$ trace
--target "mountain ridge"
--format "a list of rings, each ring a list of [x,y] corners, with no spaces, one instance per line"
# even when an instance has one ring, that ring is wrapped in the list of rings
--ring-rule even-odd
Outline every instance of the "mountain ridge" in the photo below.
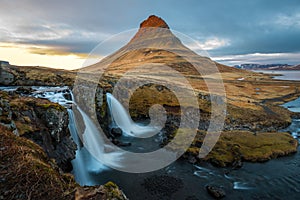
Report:
[[[205,74],[216,73],[216,69],[222,72],[243,72],[239,69],[236,69],[213,61],[207,57],[199,55],[184,45],[172,32],[168,24],[161,18],[154,15],[151,15],[139,25],[140,27],[137,32],[128,43],[112,54],[106,57],[96,64],[83,68],[82,71],[90,72],[100,71],[105,68],[106,73],[121,74],[138,66],[151,63],[158,63],[170,66],[181,73],[194,75],[199,74],[199,70]],[[201,66],[198,71],[195,69],[194,64]]]

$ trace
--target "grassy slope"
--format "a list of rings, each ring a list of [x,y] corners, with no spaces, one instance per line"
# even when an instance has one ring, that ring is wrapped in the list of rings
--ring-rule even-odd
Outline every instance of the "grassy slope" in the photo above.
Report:
[[[56,165],[53,160],[49,160],[49,159],[44,152],[41,147],[29,140],[16,136],[0,125],[0,131],[1,137],[0,141],[1,151],[1,177],[3,181],[0,182],[0,194],[6,199],[32,199],[30,198],[39,199],[37,198],[45,199],[51,197],[54,199],[64,199],[66,198],[71,199],[74,195],[74,190],[77,185],[74,181],[71,175],[64,174],[60,174]]]
[[[57,166],[54,160],[48,158],[42,148],[33,142],[25,138],[16,136],[6,128],[0,125],[0,179],[0,195],[1,199],[55,199],[59,200],[70,199],[75,199],[80,200],[97,199],[110,200],[115,199],[124,200],[123,192],[119,190],[118,186],[111,182],[109,182],[102,186],[86,187],[80,187],[75,181],[72,175],[63,173],[61,171]]]

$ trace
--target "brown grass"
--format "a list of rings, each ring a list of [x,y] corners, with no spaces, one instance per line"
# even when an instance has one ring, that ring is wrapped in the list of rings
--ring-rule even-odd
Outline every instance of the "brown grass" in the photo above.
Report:
[[[60,173],[58,168],[54,161],[49,159],[44,152],[38,145],[27,139],[16,136],[5,128],[0,125],[0,133],[1,137],[0,142],[1,149],[0,153],[1,157],[0,161],[1,165],[0,171],[2,180],[0,183],[0,190],[1,196],[6,199],[70,199],[74,197],[74,189],[76,184],[71,175],[63,174]]]

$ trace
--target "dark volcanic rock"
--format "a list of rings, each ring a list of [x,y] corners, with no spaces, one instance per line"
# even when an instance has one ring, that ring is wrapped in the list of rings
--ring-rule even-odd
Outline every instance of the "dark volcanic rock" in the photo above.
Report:
[[[32,93],[33,92],[35,91],[31,88],[33,87],[18,87],[15,92],[18,94],[24,95],[28,95]]]
[[[124,142],[117,139],[114,139],[112,140],[113,144],[114,144],[120,147],[124,147],[131,146],[131,143],[129,142]]]
[[[243,164],[242,160],[240,158],[239,160],[235,160],[232,165],[232,169],[238,169],[242,168]]]
[[[66,109],[59,105],[44,99],[40,99],[15,95],[8,95],[8,93],[0,92],[0,125],[3,125],[11,130],[16,135],[30,139],[41,146],[50,158],[54,158],[59,167],[64,171],[69,172],[72,170],[71,160],[75,158],[76,145],[71,138],[68,126],[68,114]]]
[[[209,194],[213,197],[217,199],[220,199],[226,196],[226,195],[225,191],[221,188],[217,186],[209,185],[207,186],[206,187],[206,188]]]
[[[61,107],[62,111],[56,108],[51,108],[37,107],[35,110],[37,115],[40,119],[41,123],[45,124],[45,129],[39,133],[30,133],[23,135],[26,137],[41,145],[46,152],[49,156],[55,159],[60,168],[64,171],[68,171],[68,172],[72,170],[71,160],[75,158],[76,145],[70,137],[70,133],[68,127],[68,115],[67,110]],[[41,136],[37,138],[37,134]]]
[[[110,132],[113,137],[118,137],[122,136],[122,129],[118,128],[112,128]]]

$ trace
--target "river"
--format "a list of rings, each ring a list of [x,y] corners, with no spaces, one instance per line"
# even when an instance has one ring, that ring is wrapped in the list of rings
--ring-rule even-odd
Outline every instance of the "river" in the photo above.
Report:
[[[300,71],[288,70],[272,70],[274,71],[270,70],[252,70],[255,72],[261,73],[274,75],[274,77],[273,78],[277,80],[300,80]]]
[[[297,153],[291,156],[274,159],[264,163],[245,163],[241,169],[237,170],[232,170],[225,168],[217,168],[207,163],[203,163],[200,165],[194,165],[190,164],[185,161],[179,160],[164,168],[153,172],[145,173],[128,173],[109,168],[94,158],[81,142],[78,136],[76,122],[72,109],[68,109],[70,121],[69,126],[71,134],[78,146],[76,157],[72,162],[73,166],[73,173],[77,182],[83,185],[94,185],[103,184],[108,181],[112,181],[118,184],[124,191],[129,199],[133,200],[148,199],[185,199],[189,200],[204,199],[212,199],[204,187],[209,184],[220,185],[226,190],[226,199],[298,199],[300,196],[300,154]],[[54,102],[57,102],[67,107],[71,103],[76,106],[75,102],[66,99],[62,94],[66,92],[68,88],[59,89],[55,88],[35,87],[34,89],[44,92],[36,94],[36,97],[40,97],[47,98]],[[88,116],[81,110],[80,112],[86,127],[85,133],[87,138],[92,137],[88,142],[96,142],[95,145],[103,145],[101,137],[95,138],[88,134],[95,133],[94,126]],[[158,145],[157,138],[153,136],[153,140],[139,143],[131,139],[132,147],[124,147],[125,150],[133,150],[134,147],[139,148]],[[294,119],[292,124],[285,131],[289,131],[297,139],[300,135],[300,119]],[[121,160],[122,154],[110,152],[106,154],[102,149],[97,153],[105,154],[107,161],[119,165],[118,160]],[[300,112],[300,98],[283,105],[294,112]],[[8,88],[8,90],[12,90],[16,88]]]
[[[209,184],[216,185],[221,185],[226,191],[228,199],[297,199],[300,195],[300,154],[298,153],[291,156],[276,159],[263,163],[245,163],[241,169],[232,171],[226,168],[217,168],[207,163],[203,163],[200,165],[193,165],[189,164],[185,161],[179,160],[164,168],[154,172],[146,173],[127,173],[108,168],[103,168],[103,164],[99,164],[98,168],[94,168],[86,172],[89,179],[85,181],[77,177],[77,181],[84,185],[85,184],[89,185],[102,184],[108,181],[113,181],[119,185],[125,192],[129,199],[137,200],[144,199],[212,199],[206,191],[205,186]],[[294,119],[292,125],[285,130],[291,132],[295,138],[298,138],[300,124],[299,120]],[[300,109],[299,99],[288,103],[283,106],[296,111]],[[89,163],[87,158],[91,155],[85,152],[85,165]],[[155,145],[155,139],[152,143],[148,141],[147,145]],[[139,141],[139,145],[143,147],[143,142]],[[78,157],[74,160],[79,160],[83,158]],[[130,146],[127,150],[133,149]],[[138,145],[133,142],[133,146]],[[128,116],[122,116],[123,118]]]

